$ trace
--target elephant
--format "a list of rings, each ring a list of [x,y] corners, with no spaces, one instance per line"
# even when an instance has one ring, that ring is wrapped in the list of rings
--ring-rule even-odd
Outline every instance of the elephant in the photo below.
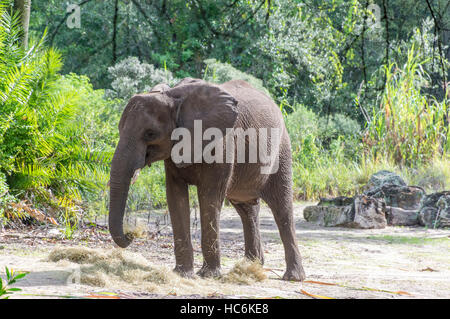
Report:
[[[197,274],[202,277],[218,277],[221,271],[219,235],[219,215],[225,199],[231,203],[242,220],[246,259],[264,261],[259,225],[260,199],[264,201],[272,211],[284,248],[286,268],[283,280],[304,281],[305,275],[296,238],[293,213],[292,160],[290,141],[280,110],[272,99],[243,80],[234,80],[221,84],[213,84],[200,79],[186,78],[171,88],[166,84],[160,84],[147,93],[133,95],[127,104],[119,121],[119,140],[112,159],[110,173],[109,230],[113,240],[119,247],[126,248],[133,239],[123,231],[123,221],[130,182],[136,171],[157,161],[164,161],[167,203],[173,232],[175,263],[174,271],[185,277],[194,277],[194,260],[190,229],[190,213],[188,185],[196,185],[200,212],[201,236],[201,246],[204,262]],[[278,164],[276,172],[261,173],[262,162],[206,162],[178,163],[172,159],[172,149],[176,143],[171,136],[178,127],[193,132],[196,120],[202,120],[203,129],[216,128],[223,132],[230,128],[277,128],[280,132],[280,138],[272,143],[277,152]],[[235,145],[237,136],[232,136],[224,145]],[[251,152],[246,148],[246,157]],[[249,138],[244,136],[246,145]]]

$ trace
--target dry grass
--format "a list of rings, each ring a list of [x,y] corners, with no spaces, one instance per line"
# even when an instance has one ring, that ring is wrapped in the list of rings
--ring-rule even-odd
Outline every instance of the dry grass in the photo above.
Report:
[[[81,264],[87,264],[94,263],[98,261],[103,259],[103,260],[107,258],[107,256],[99,251],[82,247],[71,247],[69,248],[56,248],[49,254],[48,260],[52,262],[57,262],[61,260],[67,260],[74,263]]]
[[[227,283],[244,284],[246,285],[265,280],[267,276],[262,266],[259,261],[255,260],[256,261],[252,261],[245,259],[236,263],[229,273],[223,276],[222,280]]]
[[[142,290],[154,293],[197,294],[206,295],[219,292],[223,294],[235,294],[240,290],[236,288],[265,280],[267,277],[260,263],[244,260],[237,262],[230,272],[218,279],[205,279],[197,277],[190,279],[180,277],[170,269],[164,266],[152,266],[142,255],[129,252],[122,249],[102,250],[83,247],[60,247],[53,250],[48,257],[48,261],[61,263],[67,261],[81,265],[80,283],[96,287],[104,287],[121,289]]]
[[[105,253],[97,250],[83,247],[69,247],[67,248],[57,248],[51,252],[48,259],[53,262],[57,262],[61,260],[67,260],[78,264],[82,264],[80,281],[84,284],[100,287],[111,286],[115,286],[122,283],[145,285],[146,290],[154,291],[158,285],[171,284],[184,280],[170,270],[164,267],[154,267],[149,264],[144,257],[118,249],[112,250]]]

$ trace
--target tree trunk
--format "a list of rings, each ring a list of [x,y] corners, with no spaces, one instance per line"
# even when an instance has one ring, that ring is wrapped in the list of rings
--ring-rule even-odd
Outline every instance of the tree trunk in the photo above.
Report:
[[[21,16],[21,24],[23,31],[23,35],[22,33],[21,40],[22,46],[26,49],[28,45],[28,34],[29,24],[31,9],[31,0],[14,0],[14,9],[15,11],[19,11]]]

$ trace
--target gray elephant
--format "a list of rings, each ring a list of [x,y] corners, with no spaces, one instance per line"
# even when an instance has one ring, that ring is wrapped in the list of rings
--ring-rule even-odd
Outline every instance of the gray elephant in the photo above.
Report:
[[[164,160],[167,201],[173,230],[176,265],[174,270],[183,276],[193,276],[193,250],[191,242],[188,185],[196,185],[200,209],[201,231],[201,244],[204,262],[198,274],[204,277],[220,276],[219,216],[225,197],[234,206],[241,218],[243,224],[246,258],[264,261],[259,229],[260,198],[264,200],[270,208],[277,224],[285,252],[286,270],[282,279],[300,281],[305,278],[295,234],[292,199],[291,150],[289,137],[280,111],[273,100],[244,81],[235,80],[219,85],[209,83],[198,79],[186,78],[172,88],[162,83],[149,93],[136,95],[131,98],[122,115],[119,125],[120,138],[111,165],[110,186],[109,230],[114,241],[119,247],[126,247],[133,241],[123,232],[123,219],[130,182],[136,170],[157,161]],[[263,162],[258,159],[252,162],[226,161],[208,163],[204,161],[184,162],[179,163],[173,160],[172,151],[175,142],[172,135],[175,129],[182,128],[195,134],[195,120],[202,120],[202,132],[214,127],[224,134],[222,147],[236,146],[237,135],[230,135],[228,129],[275,128],[280,131],[279,139],[268,139],[269,146],[277,150],[277,169],[269,173],[262,173]],[[248,146],[245,151],[246,159],[251,156]],[[244,136],[246,147],[248,144],[248,136]]]

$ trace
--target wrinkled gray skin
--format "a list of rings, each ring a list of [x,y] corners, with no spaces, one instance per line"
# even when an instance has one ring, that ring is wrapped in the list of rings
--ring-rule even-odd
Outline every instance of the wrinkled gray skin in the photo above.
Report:
[[[236,209],[242,220],[244,232],[245,248],[245,257],[264,261],[259,229],[259,219],[260,199],[264,200],[272,210],[284,246],[287,269],[282,279],[300,281],[305,278],[295,234],[292,201],[291,152],[290,142],[280,110],[271,99],[245,82],[240,80],[230,81],[220,85],[211,84],[198,79],[186,78],[172,88],[163,83],[152,89],[152,93],[135,95],[131,98],[122,115],[119,125],[120,138],[111,164],[109,228],[113,239],[118,246],[127,247],[133,240],[123,233],[123,218],[131,179],[135,171],[156,161],[164,160],[165,168],[167,201],[173,228],[176,265],[174,270],[184,276],[193,276],[193,250],[191,242],[188,185],[197,185],[201,224],[201,244],[204,262],[198,274],[204,277],[220,276],[219,215],[224,199],[228,199]],[[171,149],[175,141],[171,141],[171,133],[177,127],[185,127],[193,132],[194,119],[202,119],[203,131],[209,127],[217,127],[225,132],[225,128],[266,128],[277,127],[282,129],[281,141],[279,147],[279,170],[273,174],[261,174],[261,163],[217,163],[175,164],[171,158]]]

